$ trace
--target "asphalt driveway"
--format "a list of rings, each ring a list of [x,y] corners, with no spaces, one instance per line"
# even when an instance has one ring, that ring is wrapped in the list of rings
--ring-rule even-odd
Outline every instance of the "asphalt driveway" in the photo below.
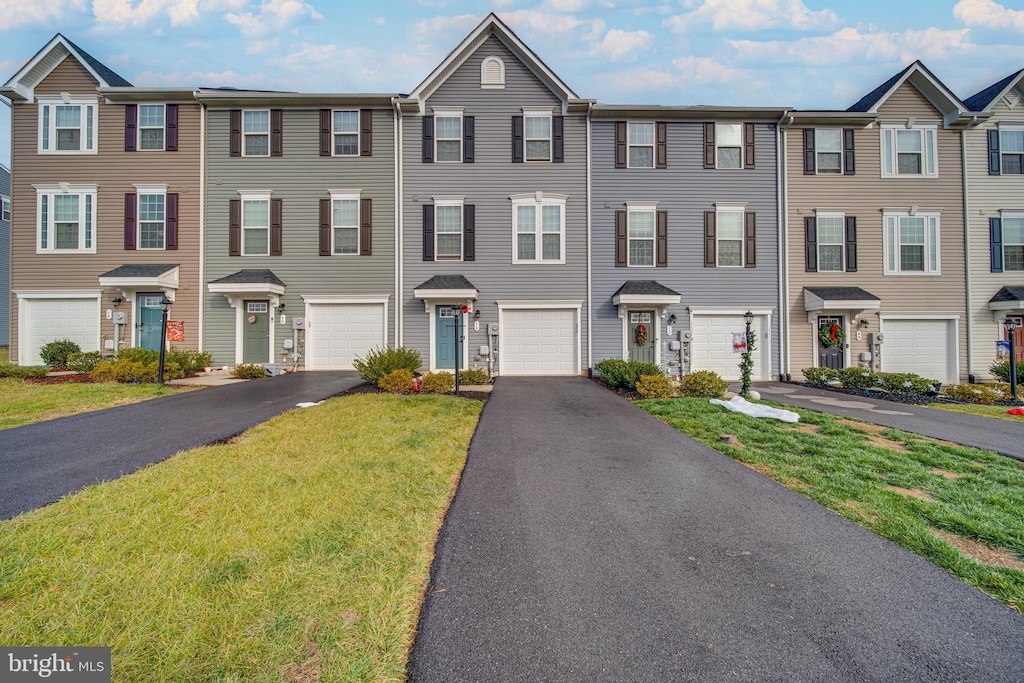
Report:
[[[443,527],[409,669],[412,681],[435,681],[932,680],[1020,680],[1024,669],[1024,617],[923,560],[734,461],[682,435],[587,379],[500,379],[485,407],[459,488]]]
[[[345,391],[363,381],[356,372],[301,372],[260,380],[207,388],[113,408],[0,431],[0,520],[53,502],[96,482],[117,478],[186,450],[230,438],[293,407],[300,402],[315,402]]]

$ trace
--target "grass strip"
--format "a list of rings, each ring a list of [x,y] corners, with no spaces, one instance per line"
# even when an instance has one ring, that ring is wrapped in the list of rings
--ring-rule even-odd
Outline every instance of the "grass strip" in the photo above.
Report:
[[[998,405],[959,404],[950,403],[932,403],[928,407],[946,411],[993,418],[1015,422],[1024,426],[1024,417],[1020,416],[1011,415],[1007,412],[1013,406]]]

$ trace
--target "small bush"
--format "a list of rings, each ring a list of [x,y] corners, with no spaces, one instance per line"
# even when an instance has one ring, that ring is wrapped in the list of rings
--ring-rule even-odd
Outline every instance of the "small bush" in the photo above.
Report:
[[[811,367],[802,369],[802,373],[808,383],[820,386],[824,386],[838,380],[838,372],[832,369],[821,367]]]
[[[963,402],[990,405],[1002,400],[1007,396],[997,385],[983,384],[958,384],[945,387],[942,392],[942,396]]]
[[[461,384],[481,385],[489,383],[490,379],[485,370],[473,368],[475,369],[463,370],[459,372],[459,379]]]
[[[128,347],[120,350],[115,354],[115,360],[121,361],[136,362],[146,365],[154,361],[159,361],[159,351],[146,349],[139,347]],[[167,360],[165,352],[165,361]]]
[[[68,359],[68,368],[80,374],[90,374],[94,368],[102,359],[100,351],[93,351],[91,352],[80,352],[71,354]]]
[[[864,389],[871,388],[876,388],[880,386],[880,377],[875,373],[869,369],[858,367],[847,367],[836,371],[839,380],[844,387]]]
[[[426,393],[447,393],[453,391],[455,382],[455,378],[452,373],[445,371],[439,371],[426,374],[421,379],[421,392]]]
[[[157,381],[159,376],[159,361],[144,363],[126,358],[117,358],[109,361],[102,361],[96,364],[91,373],[92,378],[99,382],[136,383],[153,383]],[[165,359],[164,370],[164,381],[183,378],[185,373],[177,363],[169,362]]]
[[[354,368],[358,371],[364,381],[376,384],[380,379],[394,370],[403,369],[414,371],[422,365],[420,355],[416,350],[403,347],[395,348],[378,348],[370,349],[365,359],[357,357],[353,363]]]
[[[681,378],[679,390],[679,395],[693,397],[719,398],[723,396],[728,385],[716,372],[706,370],[694,372]]]
[[[403,368],[390,372],[379,380],[377,386],[384,391],[391,393],[398,393],[410,391],[413,383],[413,377],[412,372]]]
[[[187,375],[193,375],[203,371],[207,367],[212,366],[212,357],[207,351],[201,351],[171,348],[165,352],[165,361],[177,363]]]
[[[81,352],[80,346],[75,342],[68,339],[63,339],[50,342],[42,346],[40,350],[40,356],[49,368],[55,370],[68,370],[68,360],[71,354]]]
[[[649,375],[642,376],[636,385],[636,389],[643,398],[652,398],[659,399],[670,398],[673,393],[673,388],[669,379],[665,376],[661,374]]]
[[[939,382],[925,378],[913,373],[893,373],[884,377],[884,384],[885,388],[893,393],[911,395],[924,395],[934,391],[934,386]]]
[[[1009,359],[1002,362],[993,364],[989,369],[992,374],[1003,382],[1010,383],[1010,370]],[[1018,361],[1016,364],[1016,371],[1018,382],[1024,384],[1024,361]]]
[[[0,378],[41,378],[45,377],[48,371],[45,366],[20,366],[8,363],[0,363]]]
[[[654,364],[632,361],[626,361],[619,359],[607,359],[594,364],[602,379],[615,388],[622,388],[635,389],[640,377],[663,374],[661,368]]]
[[[233,377],[240,379],[262,379],[268,376],[267,370],[262,365],[255,363],[241,363],[231,368],[230,373]]]

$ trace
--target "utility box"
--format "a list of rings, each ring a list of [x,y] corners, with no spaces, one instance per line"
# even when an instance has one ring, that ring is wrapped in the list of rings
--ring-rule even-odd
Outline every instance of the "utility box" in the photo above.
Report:
[[[681,348],[681,342],[677,340],[671,340],[669,343],[669,349],[672,351],[679,351]]]
[[[489,326],[489,330],[490,334],[497,335],[499,331],[499,327],[498,323],[491,323]]]
[[[880,332],[878,333],[869,333],[869,344],[873,347],[878,345],[882,345],[884,341],[884,334]]]
[[[490,355],[490,350],[488,345],[479,345],[478,356],[483,356],[485,357]]]
[[[302,317],[292,317],[292,326],[293,330],[305,329],[305,319]]]
[[[692,331],[686,330],[681,333],[681,337],[682,341],[688,342],[692,341]]]
[[[119,311],[113,313],[112,321],[116,324],[122,325],[127,323],[127,313],[123,311]]]

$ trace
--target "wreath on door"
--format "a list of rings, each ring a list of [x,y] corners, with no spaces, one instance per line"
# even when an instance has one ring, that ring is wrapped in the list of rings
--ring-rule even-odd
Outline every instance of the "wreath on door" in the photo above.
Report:
[[[635,330],[634,337],[637,345],[643,347],[648,340],[648,330],[644,324],[638,324]]]
[[[835,348],[841,346],[845,341],[845,335],[842,326],[835,322],[827,321],[820,325],[818,336],[824,348]]]

